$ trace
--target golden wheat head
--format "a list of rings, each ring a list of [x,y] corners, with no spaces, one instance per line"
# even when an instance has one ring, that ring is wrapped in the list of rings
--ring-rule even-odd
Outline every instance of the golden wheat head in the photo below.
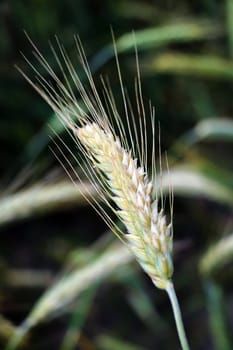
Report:
[[[103,202],[108,205],[124,225],[125,229],[120,228],[107,213],[103,206],[93,198],[92,204],[102,216],[110,227],[128,246],[145,272],[149,275],[156,286],[165,290],[173,274],[172,251],[172,223],[167,224],[163,206],[159,210],[158,199],[159,189],[154,187],[159,185],[159,181],[155,181],[156,174],[155,163],[155,132],[154,109],[150,106],[150,117],[147,119],[143,101],[138,63],[136,54],[137,78],[135,86],[137,117],[133,113],[133,109],[124,89],[116,50],[116,61],[124,109],[124,116],[119,114],[109,83],[102,79],[104,98],[103,100],[98,93],[80,41],[76,37],[76,44],[82,68],[85,73],[89,86],[85,87],[81,81],[64,49],[58,42],[58,53],[53,49],[54,54],[62,73],[64,82],[61,81],[36,47],[34,46],[34,54],[49,76],[51,80],[46,79],[33,67],[37,75],[37,83],[33,82],[23,73],[26,78],[49,104],[65,126],[71,130],[84,162],[77,159],[80,168],[98,190]],[[149,130],[153,139],[153,144],[151,148],[151,162],[148,162],[148,134]],[[148,163],[152,165],[151,180],[149,180]],[[76,96],[76,90],[79,95],[80,101]],[[80,178],[79,171],[77,177]]]

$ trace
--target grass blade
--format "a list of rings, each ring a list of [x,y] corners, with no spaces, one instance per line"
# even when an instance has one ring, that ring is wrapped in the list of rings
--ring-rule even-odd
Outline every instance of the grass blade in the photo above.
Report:
[[[150,63],[147,66],[147,68],[150,72],[153,71],[157,73],[183,75],[192,76],[196,76],[204,78],[222,80],[226,80],[230,81],[233,80],[233,63],[229,60],[219,57],[208,54],[199,55],[189,54],[185,54],[174,52],[168,52],[159,55]]]

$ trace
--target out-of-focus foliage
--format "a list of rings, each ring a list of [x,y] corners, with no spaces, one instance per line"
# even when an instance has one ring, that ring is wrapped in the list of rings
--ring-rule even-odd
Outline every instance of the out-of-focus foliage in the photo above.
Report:
[[[0,219],[1,229],[0,266],[1,276],[0,299],[0,341],[2,348],[15,329],[28,315],[40,315],[41,326],[32,331],[21,345],[26,349],[98,349],[102,350],[159,349],[180,349],[167,296],[155,289],[122,247],[112,245],[113,236],[104,234],[106,228],[96,213],[80,199],[78,188],[72,187],[48,146],[54,146],[49,136],[56,139],[48,124],[57,132],[75,153],[75,147],[49,108],[25,81],[15,68],[15,63],[27,72],[31,70],[22,57],[20,51],[33,60],[31,45],[25,35],[24,29],[46,57],[55,71],[60,74],[48,42],[55,42],[56,34],[79,71],[73,35],[79,33],[97,84],[100,88],[99,74],[108,75],[121,113],[123,110],[112,45],[111,26],[115,35],[124,82],[130,97],[134,103],[135,47],[136,42],[140,61],[144,101],[147,107],[150,99],[155,106],[157,119],[160,123],[162,152],[166,150],[171,171],[165,175],[163,186],[166,192],[172,182],[175,196],[174,214],[175,268],[175,283],[192,349],[229,350],[233,349],[232,328],[233,255],[232,244],[233,156],[232,152],[233,130],[233,4],[232,0],[179,1],[123,0],[118,1],[102,0],[32,1],[2,0],[0,4],[0,102],[1,106],[0,127],[1,160],[0,165]],[[110,265],[109,256],[114,263]]]

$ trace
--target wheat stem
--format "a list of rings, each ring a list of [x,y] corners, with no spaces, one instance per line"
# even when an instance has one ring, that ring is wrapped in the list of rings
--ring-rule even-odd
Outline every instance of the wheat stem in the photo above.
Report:
[[[166,289],[167,292],[172,306],[174,316],[177,330],[181,345],[182,349],[183,350],[190,350],[186,335],[184,328],[182,317],[181,313],[180,308],[176,294],[173,283],[171,282],[169,282]]]

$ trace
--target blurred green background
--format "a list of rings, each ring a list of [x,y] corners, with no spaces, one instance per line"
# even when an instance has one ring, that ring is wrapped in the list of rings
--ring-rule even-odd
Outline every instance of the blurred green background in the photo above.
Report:
[[[119,102],[119,110],[123,111],[112,45],[111,26],[115,35],[124,81],[130,96],[133,96],[135,71],[135,45],[131,30],[135,31],[141,71],[144,101],[151,100],[156,110],[156,119],[160,122],[162,151],[167,151],[175,197],[174,214],[174,280],[192,350],[233,350],[233,268],[233,232],[232,217],[233,195],[232,163],[233,120],[233,0],[176,1],[172,0],[112,1],[90,1],[1,0],[0,5],[0,99],[1,108],[0,125],[0,224],[1,234],[0,257],[0,341],[2,349],[17,327],[28,316],[34,326],[20,346],[25,349],[101,350],[180,349],[168,298],[164,292],[157,290],[110,233],[95,211],[87,205],[80,195],[79,188],[75,189],[49,148],[53,143],[54,134],[49,125],[76,151],[66,134],[49,108],[14,67],[15,63],[32,76],[32,70],[25,61],[20,52],[34,62],[31,45],[25,35],[25,30],[58,74],[60,73],[48,42],[54,43],[56,34],[75,63],[76,56],[73,34],[79,34],[95,78],[101,74],[110,76],[114,95]],[[169,187],[165,176],[164,191]],[[109,264],[109,256],[114,260]]]

